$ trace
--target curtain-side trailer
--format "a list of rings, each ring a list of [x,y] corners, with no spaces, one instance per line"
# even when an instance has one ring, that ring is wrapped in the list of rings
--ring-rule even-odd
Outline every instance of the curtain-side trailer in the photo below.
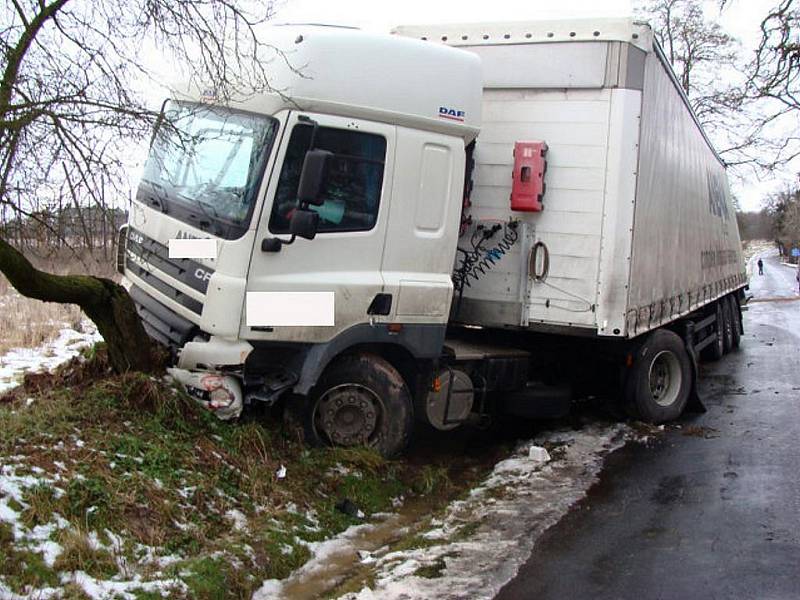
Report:
[[[395,33],[465,49],[480,56],[484,75],[481,132],[473,151],[472,187],[465,205],[455,276],[454,323],[551,333],[533,343],[540,378],[555,369],[574,381],[576,370],[599,377],[597,369],[585,369],[600,356],[623,358],[629,366],[621,375],[629,409],[646,419],[660,421],[676,418],[686,404],[686,387],[693,387],[697,351],[715,359],[738,344],[742,329],[740,304],[747,281],[738,229],[724,165],[695,116],[687,98],[648,25],[629,19],[580,20],[400,27]],[[532,170],[543,182],[529,206],[516,199],[516,184]],[[536,414],[534,405],[515,402],[513,409]],[[539,154],[531,161],[520,155],[527,147]],[[585,341],[567,343],[558,336],[579,336]],[[686,357],[668,350],[685,345]],[[613,338],[631,341],[615,345]]]

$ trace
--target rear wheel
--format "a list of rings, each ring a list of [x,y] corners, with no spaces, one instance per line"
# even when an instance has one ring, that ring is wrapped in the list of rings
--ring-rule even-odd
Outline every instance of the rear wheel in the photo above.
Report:
[[[718,302],[722,305],[723,323],[722,327],[723,337],[723,343],[724,353],[728,353],[733,347],[733,336],[734,322],[731,305],[728,297],[725,297]]]
[[[691,388],[692,369],[689,357],[683,342],[679,336],[668,330],[657,330],[651,333],[635,354],[634,362],[628,372],[625,388],[626,401],[636,416],[647,422],[659,424],[676,419],[683,411],[688,400]]]
[[[303,418],[305,437],[309,444],[347,447],[358,446],[372,447],[386,457],[392,457],[401,453],[409,442],[413,426],[413,411],[410,393],[402,377],[392,365],[379,356],[370,354],[360,354],[342,357],[329,366],[307,400]]]

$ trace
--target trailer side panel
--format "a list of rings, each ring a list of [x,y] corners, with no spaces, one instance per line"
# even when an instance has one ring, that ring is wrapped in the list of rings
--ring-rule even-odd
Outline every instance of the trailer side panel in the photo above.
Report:
[[[633,232],[633,244],[626,316],[626,334],[632,337],[671,321],[746,284],[740,239],[724,166],[710,146],[687,105],[685,99],[658,52],[647,53],[640,134],[640,148]]]

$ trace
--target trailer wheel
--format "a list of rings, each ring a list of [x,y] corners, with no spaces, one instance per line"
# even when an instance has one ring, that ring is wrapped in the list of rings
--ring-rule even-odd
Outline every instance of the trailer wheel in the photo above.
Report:
[[[733,346],[733,337],[734,323],[732,307],[729,301],[729,297],[726,296],[718,302],[722,305],[723,321],[723,325],[722,329],[723,333],[723,342],[724,352],[726,354],[732,350]]]
[[[724,318],[721,303],[719,302],[714,302],[716,318],[715,328],[717,337],[714,343],[711,344],[702,350],[701,354],[703,359],[710,361],[716,361],[722,358],[724,354],[724,337],[723,333],[724,325]]]
[[[645,342],[639,347],[627,377],[625,389],[626,401],[638,417],[645,421],[658,424],[673,420],[679,417],[687,404],[691,388],[692,368],[684,343],[678,335],[668,330],[659,329],[651,333]]]
[[[393,457],[401,453],[409,442],[413,426],[413,412],[411,395],[402,377],[392,365],[379,356],[371,354],[359,354],[341,357],[328,367],[307,400],[304,418],[304,431],[307,442],[316,446],[324,445],[345,447],[360,446],[372,447],[386,457]]]
[[[741,337],[743,333],[742,328],[741,309],[735,295],[732,294],[728,296],[731,311],[732,329],[732,348],[736,348],[740,347]]]

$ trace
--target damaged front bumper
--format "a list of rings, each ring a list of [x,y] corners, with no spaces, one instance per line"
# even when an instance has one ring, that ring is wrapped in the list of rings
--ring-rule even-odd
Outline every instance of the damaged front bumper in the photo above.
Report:
[[[212,412],[222,420],[231,420],[239,417],[243,408],[243,398],[241,382],[234,376],[205,372],[194,372],[178,368],[170,368],[166,371],[176,381],[183,385],[187,393],[200,404]]]
[[[185,343],[180,350],[176,368],[166,370],[174,379],[183,385],[189,395],[222,420],[231,420],[239,417],[243,408],[243,391],[240,379],[223,371],[241,368],[253,348],[249,343],[240,340],[230,341],[212,335],[207,341],[197,338],[193,341]]]

